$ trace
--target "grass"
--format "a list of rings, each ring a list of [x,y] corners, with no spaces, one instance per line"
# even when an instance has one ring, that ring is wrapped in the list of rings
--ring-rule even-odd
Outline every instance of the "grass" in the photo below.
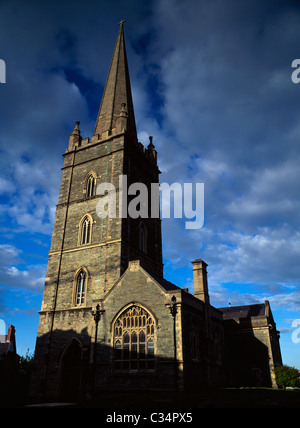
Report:
[[[108,408],[112,409],[125,408],[153,408],[151,409],[160,408],[178,409],[217,408],[300,408],[300,392],[267,388],[229,388],[223,389],[205,391],[177,393],[161,391],[149,392],[137,392],[133,391],[104,393],[81,405],[78,407],[99,408]]]

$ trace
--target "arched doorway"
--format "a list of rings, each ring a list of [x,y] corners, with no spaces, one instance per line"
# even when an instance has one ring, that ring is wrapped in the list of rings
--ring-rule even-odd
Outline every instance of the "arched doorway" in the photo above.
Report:
[[[81,347],[79,341],[74,338],[67,346],[63,353],[60,361],[59,370],[60,377],[59,388],[59,399],[65,401],[71,402],[77,401],[79,394],[81,378],[82,361],[81,354]]]

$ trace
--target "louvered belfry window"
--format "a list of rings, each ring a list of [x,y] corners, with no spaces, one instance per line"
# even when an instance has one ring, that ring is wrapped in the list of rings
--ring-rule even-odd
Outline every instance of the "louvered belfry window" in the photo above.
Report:
[[[90,241],[90,233],[91,223],[88,217],[86,217],[83,222],[82,225],[81,234],[81,238],[80,243],[83,244],[88,244]]]
[[[95,192],[95,179],[93,175],[91,174],[88,178],[87,182],[86,193],[86,197],[90,197],[94,196]]]

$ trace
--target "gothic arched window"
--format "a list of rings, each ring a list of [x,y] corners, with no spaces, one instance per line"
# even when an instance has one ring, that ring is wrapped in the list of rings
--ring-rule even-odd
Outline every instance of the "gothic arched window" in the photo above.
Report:
[[[114,323],[114,371],[120,372],[142,372],[153,371],[155,367],[155,322],[152,316],[143,308],[135,304],[124,310]]]
[[[96,180],[93,174],[91,173],[88,177],[86,183],[86,197],[90,197],[95,195],[96,181]]]
[[[84,304],[85,303],[86,285],[86,273],[82,268],[78,273],[76,279],[76,289],[75,302],[76,306],[80,306]]]
[[[80,244],[86,244],[90,243],[91,227],[91,221],[89,217],[87,216],[86,216],[81,223],[80,234]]]
[[[139,225],[139,248],[142,252],[147,253],[147,232],[145,224],[141,222]]]

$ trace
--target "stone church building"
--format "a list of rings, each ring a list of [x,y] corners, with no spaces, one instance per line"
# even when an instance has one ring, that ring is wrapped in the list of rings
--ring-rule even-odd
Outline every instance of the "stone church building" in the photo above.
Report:
[[[69,144],[64,154],[61,184],[55,219],[37,336],[35,356],[35,371],[32,381],[31,396],[38,398],[48,399],[77,400],[97,391],[121,389],[182,390],[223,386],[275,385],[273,366],[282,364],[281,360],[278,334],[269,303],[238,307],[216,308],[210,304],[206,263],[200,259],[192,261],[194,280],[194,295],[163,278],[161,223],[159,216],[146,218],[125,216],[101,217],[97,214],[97,204],[105,195],[97,193],[98,184],[113,184],[119,196],[119,176],[127,175],[127,184],[144,183],[149,190],[152,183],[160,183],[156,152],[151,136],[147,148],[138,142],[124,39],[123,23],[120,27],[92,139],[81,137],[78,122],[69,138]],[[122,199],[116,197],[117,211],[121,209]]]

